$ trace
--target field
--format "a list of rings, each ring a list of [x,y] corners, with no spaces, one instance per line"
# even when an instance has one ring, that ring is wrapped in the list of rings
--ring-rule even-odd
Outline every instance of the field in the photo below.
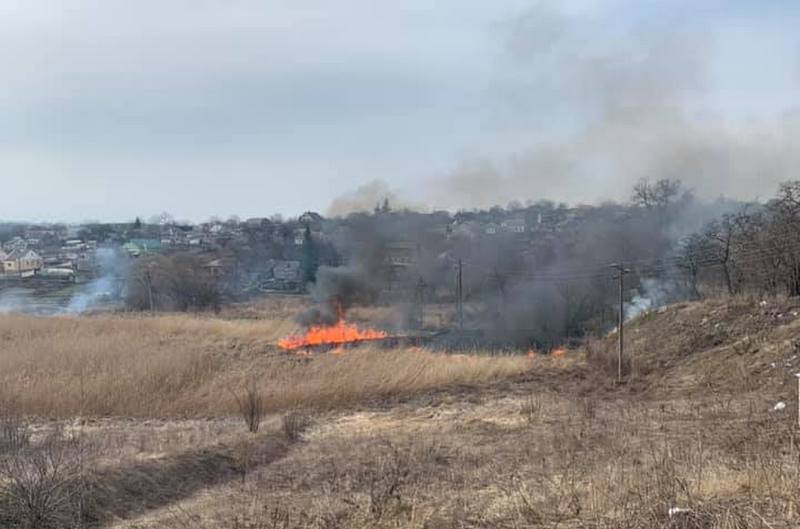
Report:
[[[800,370],[800,316],[788,300],[734,300],[678,305],[640,318],[630,324],[624,384],[615,382],[615,336],[594,340],[562,357],[435,353],[423,350],[368,347],[308,356],[290,355],[275,348],[276,339],[296,330],[291,318],[299,302],[288,299],[230,310],[214,317],[102,315],[68,318],[0,317],[0,460],[4,495],[0,501],[0,525],[25,527],[206,528],[333,528],[404,527],[425,529],[555,527],[574,528],[787,528],[800,526],[800,446],[794,373]],[[21,492],[38,491],[47,514],[33,520]],[[248,431],[241,411],[263,410],[263,420],[256,433]]]

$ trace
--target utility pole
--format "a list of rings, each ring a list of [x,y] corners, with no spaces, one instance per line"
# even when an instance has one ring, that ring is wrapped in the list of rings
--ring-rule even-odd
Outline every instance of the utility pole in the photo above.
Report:
[[[457,285],[457,305],[459,324],[459,330],[463,331],[463,273],[462,275],[463,264],[460,258],[458,262]]]
[[[424,289],[426,284],[420,275],[417,285],[417,293],[418,311],[419,309],[418,318],[418,324],[420,330],[424,328]]]
[[[630,272],[630,270],[625,269],[623,263],[621,262],[610,266],[617,271],[617,276],[619,288],[618,329],[618,382],[621,383],[622,379],[622,365],[624,353],[624,278],[625,274]]]
[[[798,379],[798,427],[800,427],[800,373],[797,373],[796,376]]]

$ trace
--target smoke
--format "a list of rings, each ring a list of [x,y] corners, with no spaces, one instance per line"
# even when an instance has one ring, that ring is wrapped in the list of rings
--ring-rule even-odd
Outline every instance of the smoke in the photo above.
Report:
[[[24,289],[10,289],[0,293],[0,314],[4,314],[26,312],[26,308],[30,306],[31,297],[30,292]]]
[[[391,188],[384,180],[374,180],[361,186],[334,199],[328,209],[327,214],[331,216],[345,216],[352,213],[370,212],[387,202],[392,209],[422,209],[421,205],[410,202],[396,190]]]
[[[674,282],[670,282],[657,279],[642,279],[639,290],[624,307],[625,319],[630,320],[644,313],[665,305],[670,302],[675,300],[678,294],[681,289],[679,285]]]
[[[371,280],[374,276],[363,267],[363,263],[358,263],[351,266],[332,267],[324,266],[318,270],[316,283],[311,287],[311,295],[316,305],[299,316],[298,320],[302,325],[324,324],[329,325],[334,323],[343,316],[348,309],[357,304],[367,304],[375,300],[379,291],[379,285]]]
[[[498,106],[493,126],[497,137],[486,140],[503,144],[508,155],[493,155],[466,161],[437,183],[436,201],[451,208],[485,207],[517,200],[547,198],[571,203],[593,203],[604,199],[627,200],[632,185],[640,179],[680,179],[700,197],[713,198],[721,195],[752,199],[792,177],[800,159],[800,119],[788,108],[776,118],[741,123],[719,110],[720,104],[710,86],[715,47],[701,29],[677,22],[636,28],[598,23],[592,18],[564,14],[542,2],[504,25],[505,47],[493,92]]]
[[[99,248],[95,255],[96,265],[99,272],[99,277],[85,284],[79,291],[74,294],[63,311],[69,314],[81,313],[99,306],[108,304],[119,298],[119,286],[121,277],[126,277],[129,266],[129,261],[121,255],[117,249],[111,248]]]
[[[317,270],[315,282],[308,287],[315,306],[299,315],[298,322],[306,326],[318,324],[333,324],[340,318],[354,305],[373,303],[377,298],[386,278],[384,268],[386,243],[391,237],[386,230],[390,224],[382,221],[392,216],[385,213],[376,216],[356,215],[342,220],[339,230],[333,237],[336,247],[346,258],[346,264],[339,266],[322,266]]]
[[[452,262],[464,261],[465,327],[495,341],[553,343],[613,325],[616,293],[607,264],[634,259],[640,263],[659,262],[670,256],[680,236],[699,230],[708,220],[742,205],[738,199],[756,199],[774,190],[781,181],[792,179],[800,162],[800,113],[787,109],[770,118],[745,120],[726,112],[713,88],[716,44],[707,29],[673,20],[635,28],[624,22],[609,24],[584,16],[566,14],[542,2],[501,27],[505,45],[492,92],[497,109],[486,129],[485,148],[424,188],[428,201],[457,211],[533,200],[537,203],[507,211],[464,211],[449,225],[446,240],[431,243],[412,226],[398,224],[400,217],[382,232],[383,239],[419,242],[428,256],[445,256],[439,260],[420,255],[405,279],[405,290],[412,291],[418,274],[433,292],[453,292]],[[347,303],[366,292],[374,295],[380,284],[374,266],[362,266],[356,258],[349,266],[322,279],[314,296],[324,303],[340,297]],[[625,309],[629,318],[685,295],[682,285],[651,276],[645,265],[634,267],[638,290]],[[685,193],[662,212],[622,205],[629,202],[634,184],[642,179],[652,182],[663,179],[683,182]],[[370,211],[386,196],[398,200],[385,184],[373,183],[335,201],[331,212]],[[524,249],[510,233],[487,234],[485,227],[513,217],[524,216],[527,229],[542,230]],[[568,210],[541,199],[552,199],[570,204],[601,203],[600,207]]]

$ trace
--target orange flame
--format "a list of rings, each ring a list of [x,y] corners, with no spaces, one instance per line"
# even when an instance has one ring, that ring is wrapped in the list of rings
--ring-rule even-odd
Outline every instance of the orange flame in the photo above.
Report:
[[[553,358],[561,357],[565,355],[567,351],[567,349],[563,347],[560,347],[551,349],[548,355]],[[534,349],[529,349],[527,352],[527,357],[532,359],[537,357],[540,353]]]
[[[289,336],[278,341],[278,346],[285,350],[294,350],[304,347],[327,344],[338,345],[353,342],[386,338],[388,335],[383,331],[371,329],[361,329],[340,319],[336,324],[328,326],[313,326],[307,330],[306,334]]]

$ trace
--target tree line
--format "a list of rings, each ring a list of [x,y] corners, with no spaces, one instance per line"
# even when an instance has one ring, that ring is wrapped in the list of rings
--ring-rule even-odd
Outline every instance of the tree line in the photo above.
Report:
[[[686,275],[688,286],[693,297],[708,295],[721,291],[731,295],[747,292],[761,293],[770,295],[783,294],[794,296],[800,295],[800,181],[789,181],[780,185],[777,195],[763,204],[748,204],[737,211],[725,214],[707,224],[704,228],[681,241],[677,262],[678,267]]]

